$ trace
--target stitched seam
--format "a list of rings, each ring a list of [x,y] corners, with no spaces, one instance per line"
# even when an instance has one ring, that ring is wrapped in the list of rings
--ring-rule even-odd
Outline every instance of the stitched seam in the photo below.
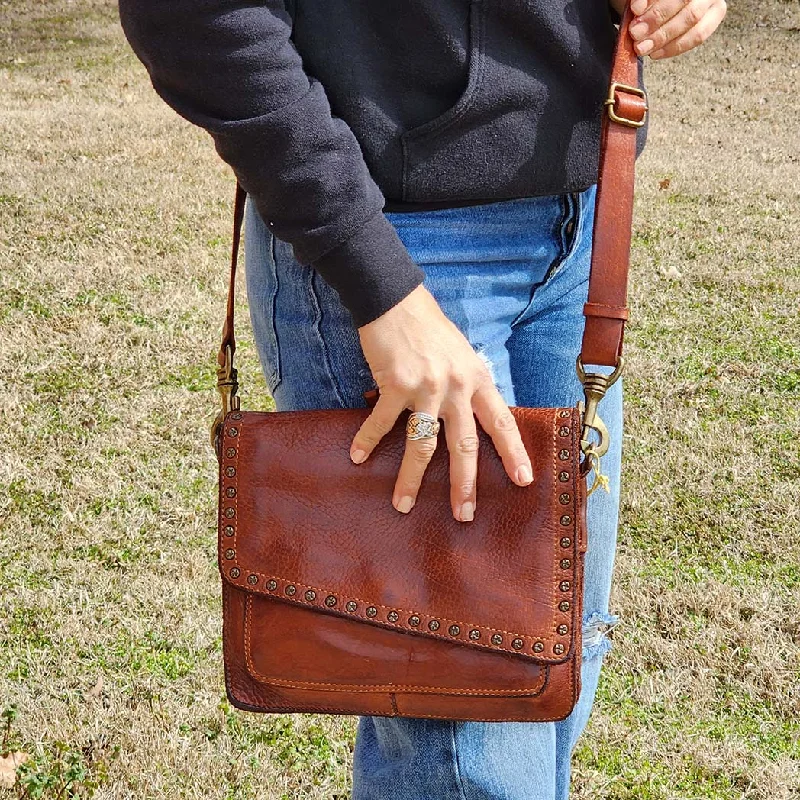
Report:
[[[539,696],[544,686],[543,678],[533,687],[518,689],[461,690],[435,686],[425,686],[414,684],[397,684],[393,683],[370,685],[315,681],[299,681],[266,676],[256,668],[252,659],[252,598],[248,596],[246,600],[245,631],[245,656],[248,670],[254,677],[266,683],[294,688],[317,688],[328,691],[349,691],[362,693],[404,691],[419,693],[431,693],[461,696]]]
[[[400,136],[402,158],[401,179],[401,201],[409,201],[409,145],[418,139],[424,141],[433,136],[439,136],[459,121],[464,114],[471,110],[483,82],[486,71],[485,35],[487,8],[486,4],[482,3],[476,11],[476,32],[479,37],[480,46],[475,49],[471,40],[470,45],[471,57],[476,59],[474,84],[467,97],[463,98],[465,102],[455,115],[428,129],[423,126],[419,126],[420,130],[410,136],[404,134]]]
[[[328,345],[325,338],[322,334],[321,326],[324,314],[315,283],[319,274],[310,270],[309,289],[316,310],[314,329],[319,340],[324,359],[325,368],[335,393],[340,406],[344,408],[346,406],[341,389],[336,378],[331,359]]]
[[[472,42],[470,42],[471,57],[476,59],[474,83],[472,87],[462,99],[463,103],[453,116],[444,119],[429,128],[424,124],[404,133],[402,139],[412,141],[418,138],[426,139],[434,135],[440,135],[451,127],[473,108],[475,100],[482,85],[485,75],[486,51],[485,36],[487,4],[481,3],[480,7],[476,9],[476,34],[479,40],[479,47],[474,47]],[[444,111],[442,117],[446,116],[448,111]]]
[[[580,448],[578,432],[581,428],[582,422],[577,409],[573,409],[571,430],[573,487],[571,508],[573,520],[572,532],[572,555],[573,577],[572,581],[571,622],[573,635],[569,654],[575,646],[576,637],[580,637],[582,628],[582,619],[577,616],[578,584],[582,574],[582,564],[578,565],[578,559],[581,558],[579,537],[580,523],[578,519],[579,502],[582,489],[581,480],[585,484],[585,477],[581,477],[579,466],[579,452]]]
[[[559,252],[547,269],[543,278],[532,289],[528,302],[522,310],[518,313],[510,324],[511,329],[517,326],[530,312],[534,303],[538,289],[546,284],[559,270],[571,253],[572,248],[567,246],[565,229],[570,220],[575,220],[575,226],[573,234],[573,241],[576,241],[577,233],[577,217],[572,196],[569,194],[565,194],[562,201],[564,207],[560,220],[553,234],[553,238],[558,240]]]
[[[559,248],[559,254],[553,261],[547,271],[541,283],[546,284],[558,272],[560,268],[565,262],[568,256],[569,247],[566,238],[566,227],[575,217],[575,212],[573,199],[570,194],[563,195],[564,212],[557,229],[556,234],[558,238]],[[575,233],[577,230],[577,224],[576,222]]]
[[[550,266],[542,282],[543,284],[548,282],[560,271],[563,266],[574,253],[579,240],[581,219],[580,210],[580,202],[578,193],[568,193],[564,196],[565,212],[558,230],[560,249],[560,255]],[[570,240],[567,239],[566,227],[571,221],[574,225]]]
[[[457,750],[455,734],[455,721],[451,721],[449,726],[451,739],[453,764],[456,778],[456,783],[460,796],[463,800],[467,800],[465,788],[461,773]]]
[[[273,370],[272,381],[273,384],[272,391],[276,390],[282,379],[282,361],[278,331],[276,323],[278,294],[281,282],[279,277],[276,253],[276,237],[270,230],[270,255],[275,283],[275,287],[270,300],[271,310],[271,314],[270,325],[275,344],[275,369]]]
[[[556,627],[556,611],[559,600],[558,596],[559,592],[557,587],[560,581],[558,574],[560,555],[559,551],[561,534],[553,538],[554,555],[552,563],[551,583],[553,595],[553,601],[551,605],[551,627],[554,634]],[[552,441],[552,480],[553,492],[557,494],[559,490],[558,471],[558,454],[559,448],[558,437],[559,419],[563,419],[559,415],[559,411],[553,411]],[[551,497],[551,502],[557,506],[557,497]],[[558,513],[560,517],[560,508]]]

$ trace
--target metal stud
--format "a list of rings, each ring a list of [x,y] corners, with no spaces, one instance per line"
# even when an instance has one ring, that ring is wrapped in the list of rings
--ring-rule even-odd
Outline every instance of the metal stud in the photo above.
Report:
[[[571,539],[568,537],[562,537],[560,541],[561,546],[562,548],[566,548],[570,547],[571,543]]]
[[[560,602],[558,607],[560,611],[565,612],[569,611],[571,606],[569,602],[567,601],[563,601],[561,602]]]
[[[233,536],[235,531],[233,526],[229,525],[228,525],[224,527],[224,532],[226,536],[231,537]]]
[[[316,596],[316,592],[310,589],[305,592],[304,596],[307,601],[311,602],[315,600]]]
[[[277,581],[273,579],[270,579],[267,583],[267,587],[269,591],[275,591],[277,588]]]
[[[562,581],[559,585],[559,587],[562,592],[566,592],[570,590],[570,582],[568,581]]]
[[[567,515],[563,515],[560,519],[560,521],[561,525],[566,526],[570,525],[572,521],[572,520],[571,516]]]
[[[357,603],[353,601],[348,601],[345,607],[347,611],[351,613],[356,611],[357,607]]]
[[[558,626],[557,630],[558,634],[563,635],[567,634],[568,632],[568,626],[565,624],[563,624]]]
[[[480,639],[481,635],[480,631],[476,629],[472,629],[469,633],[469,638],[472,640],[476,640]]]
[[[533,646],[533,650],[536,652],[542,652],[544,648],[544,644],[540,641],[537,641]]]
[[[569,460],[570,456],[570,451],[566,449],[563,449],[559,451],[559,458],[564,461]]]
[[[518,650],[522,648],[524,644],[523,640],[519,638],[515,638],[512,642],[512,646],[513,648]]]
[[[559,416],[562,418],[566,418],[570,416],[571,415],[571,411],[567,409],[564,409],[559,412]]]
[[[440,625],[439,621],[435,620],[431,620],[428,625],[428,626],[431,631],[435,631],[439,629]]]
[[[235,467],[231,466],[230,466],[225,469],[225,473],[227,477],[234,477],[236,473],[236,471]]]
[[[569,493],[562,493],[559,497],[559,501],[562,505],[566,505],[570,503],[571,499],[571,497]]]
[[[227,507],[224,512],[225,517],[228,518],[233,518],[235,515],[235,509],[232,507]]]
[[[502,635],[498,634],[494,634],[493,636],[492,634],[491,640],[492,644],[497,645],[501,645],[503,641]]]
[[[570,435],[571,431],[571,429],[567,426],[562,426],[559,430],[559,435],[563,437],[566,437]]]
[[[230,427],[228,430],[228,435],[232,437],[234,437],[238,436],[239,431],[237,427]]]
[[[231,487],[227,487],[226,492],[227,497],[231,497],[231,498],[236,496],[236,491],[235,487],[229,486]]]
[[[570,477],[570,473],[565,471],[563,471],[559,473],[559,480],[562,482],[566,482],[568,481]]]
[[[330,595],[326,597],[325,601],[325,605],[328,607],[334,607],[337,603],[337,599],[334,595]]]
[[[290,584],[286,586],[284,590],[286,595],[291,596],[295,595],[296,591],[296,587],[294,585]]]
[[[235,567],[230,570],[230,576],[235,579],[239,577],[241,573],[240,569],[237,567]]]
[[[387,615],[387,617],[388,621],[393,622],[397,622],[399,618],[399,614],[395,611],[390,611]]]
[[[560,565],[562,569],[569,569],[571,565],[571,563],[570,559],[563,559],[560,561]]]
[[[563,653],[565,649],[564,645],[560,643],[556,643],[553,648],[554,652],[555,653],[559,655]]]
[[[374,606],[370,606],[366,609],[366,613],[368,617],[373,618],[377,616],[377,610]]]
[[[408,620],[408,624],[413,627],[415,627],[419,626],[420,622],[420,617],[416,615],[412,615]]]
[[[231,549],[226,549],[224,555],[227,560],[231,560],[234,559],[235,555],[235,550]]]
[[[242,413],[238,412],[235,412],[231,414],[231,419],[238,420],[242,419]]]
[[[457,625],[451,625],[448,630],[449,634],[452,636],[458,636],[460,633],[460,627]]]
[[[258,576],[254,574],[250,574],[247,579],[247,582],[252,585],[255,585],[258,581]]]
[[[236,450],[234,447],[230,447],[226,449],[226,455],[228,458],[232,458],[237,455],[236,454]]]

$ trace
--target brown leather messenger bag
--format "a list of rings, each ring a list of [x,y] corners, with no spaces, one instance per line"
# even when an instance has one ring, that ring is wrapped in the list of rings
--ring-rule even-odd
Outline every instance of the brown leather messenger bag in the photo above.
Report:
[[[587,477],[608,445],[607,433],[597,413],[598,402],[621,372],[631,228],[636,131],[644,122],[648,106],[638,83],[638,62],[627,30],[631,15],[627,10],[621,24],[603,121],[590,283],[582,348],[577,364],[586,399],[573,408],[512,408],[538,479],[524,489],[511,483],[489,438],[481,431],[478,476],[479,511],[471,524],[458,523],[450,514],[448,455],[442,441],[428,467],[415,509],[408,516],[395,512],[389,501],[406,440],[403,418],[364,464],[355,467],[349,457],[349,444],[370,409],[270,412],[240,411],[234,358],[234,285],[245,196],[237,186],[229,294],[217,375],[222,407],[211,436],[219,461],[219,566],[222,578],[224,667],[228,697],[237,708],[263,712],[309,712],[495,721],[561,720],[571,712],[580,691],[583,567],[586,548]],[[585,372],[588,364],[614,368],[610,374]]]

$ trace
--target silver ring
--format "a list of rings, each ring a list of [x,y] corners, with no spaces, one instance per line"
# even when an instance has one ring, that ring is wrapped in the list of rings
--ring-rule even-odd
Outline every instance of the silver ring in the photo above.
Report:
[[[409,415],[406,426],[406,438],[410,440],[416,440],[436,437],[440,429],[440,424],[438,420],[431,415],[424,412],[414,412]]]

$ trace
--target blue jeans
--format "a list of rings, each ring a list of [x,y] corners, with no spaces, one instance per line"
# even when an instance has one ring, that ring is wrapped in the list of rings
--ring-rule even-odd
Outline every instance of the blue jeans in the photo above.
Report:
[[[498,388],[508,404],[534,407],[573,406],[583,395],[574,369],[583,330],[582,307],[586,299],[595,193],[594,186],[584,192],[560,196],[525,198],[454,209],[386,213],[411,255],[425,272],[425,284],[442,308],[491,367]],[[569,796],[570,755],[587,721],[595,697],[603,656],[611,646],[605,632],[619,620],[608,611],[617,529],[622,428],[621,381],[616,382],[599,408],[613,438],[601,466],[610,479],[610,492],[597,491],[589,497],[584,602],[582,689],[576,708],[565,721],[541,723],[456,722],[402,718],[361,717],[358,724],[353,767],[353,800],[563,800]],[[363,392],[375,386],[350,317],[335,293],[313,270],[295,261],[291,246],[274,237],[249,202],[246,220],[246,283],[254,334],[266,380],[279,410],[364,406]]]

